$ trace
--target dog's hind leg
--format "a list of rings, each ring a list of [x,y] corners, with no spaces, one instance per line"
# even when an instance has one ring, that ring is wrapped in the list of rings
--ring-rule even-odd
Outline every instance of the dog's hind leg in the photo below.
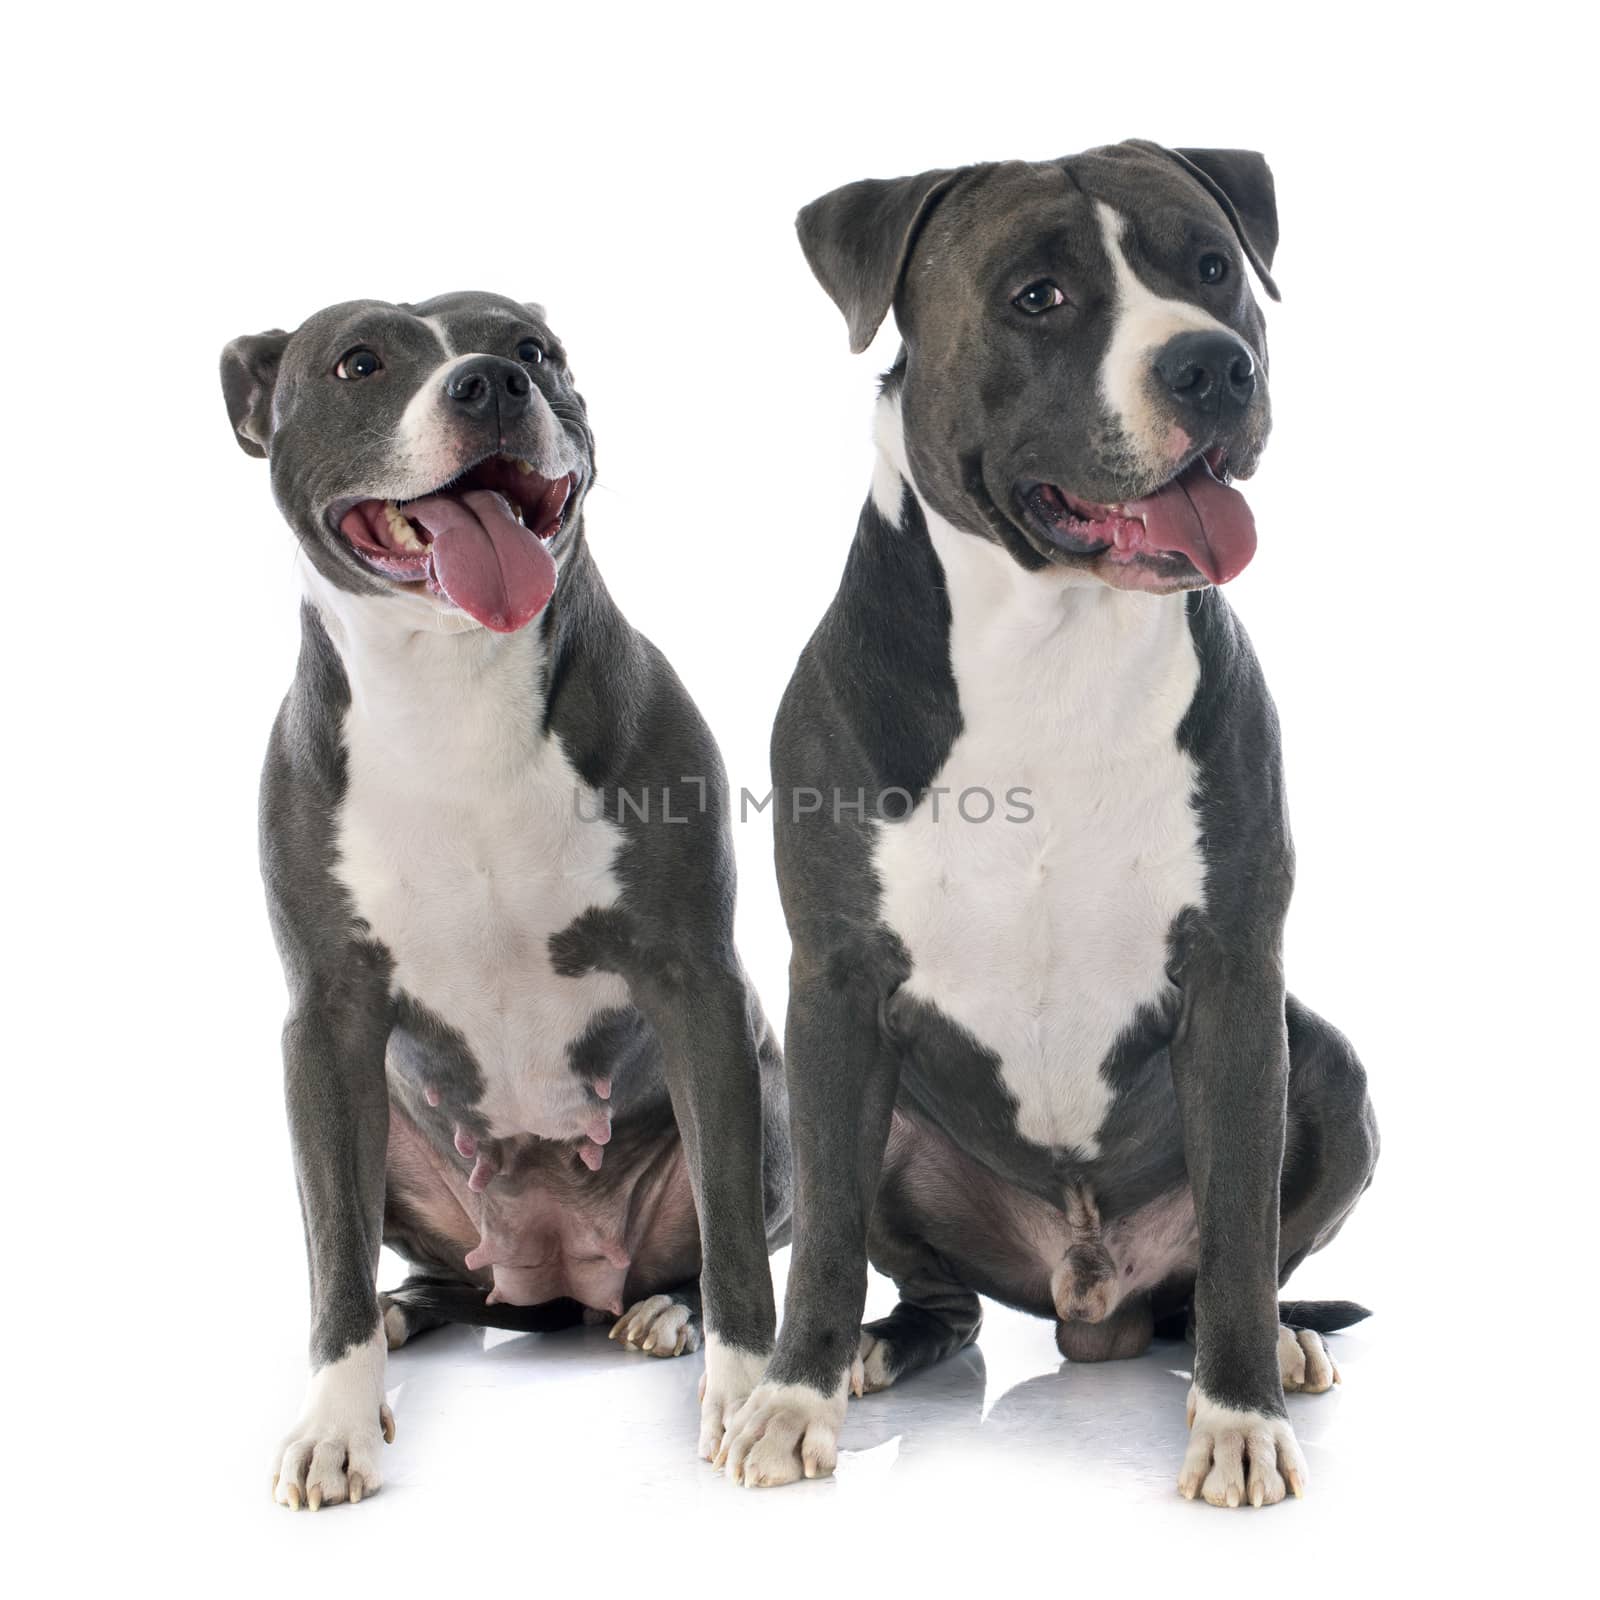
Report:
[[[1370,1182],[1379,1152],[1377,1124],[1367,1092],[1365,1072],[1348,1041],[1333,1027],[1290,995],[1285,1006],[1290,1058],[1286,1143],[1281,1195],[1279,1283],[1283,1284],[1303,1259],[1334,1239]],[[1279,1362],[1285,1390],[1323,1393],[1339,1379],[1322,1335],[1364,1319],[1367,1309],[1351,1302],[1280,1301]]]
[[[690,1353],[699,1348],[702,1342],[701,1297],[697,1285],[685,1285],[668,1292],[648,1296],[629,1307],[610,1329],[609,1337],[625,1346],[658,1357],[670,1357]]]
[[[858,1362],[852,1368],[851,1387],[857,1395],[880,1391],[914,1372],[953,1355],[975,1340],[982,1322],[981,1306],[977,1294],[959,1282],[947,1262],[928,1244],[890,1222],[881,1206],[874,1214],[869,1233],[869,1252],[873,1265],[893,1278],[901,1299],[888,1316],[863,1325]]]
[[[391,1351],[398,1349],[419,1334],[447,1324],[451,1319],[436,1298],[429,1298],[441,1289],[461,1286],[442,1279],[414,1273],[394,1290],[380,1291],[379,1302],[387,1345]]]
[[[1291,995],[1285,1004],[1290,1063],[1285,1154],[1280,1195],[1280,1288],[1305,1257],[1334,1239],[1371,1180],[1379,1149],[1378,1131],[1361,1064],[1343,1035]],[[1339,1381],[1339,1373],[1323,1336],[1367,1318],[1368,1309],[1351,1301],[1279,1301],[1278,1357],[1283,1387],[1290,1392],[1323,1393]],[[1185,1324],[1174,1314],[1158,1329],[1163,1336],[1194,1338],[1192,1305]]]
[[[1280,1286],[1307,1255],[1331,1242],[1370,1183],[1379,1153],[1378,1131],[1362,1065],[1343,1035],[1291,995],[1287,999],[1286,1016],[1290,1058],[1287,1128],[1280,1208]]]
[[[390,1350],[396,1349],[419,1334],[449,1324],[494,1328],[514,1332],[556,1332],[579,1325],[584,1319],[584,1308],[574,1300],[563,1298],[528,1306],[488,1301],[488,1290],[467,1281],[417,1272],[406,1279],[401,1285],[380,1295],[384,1333]]]

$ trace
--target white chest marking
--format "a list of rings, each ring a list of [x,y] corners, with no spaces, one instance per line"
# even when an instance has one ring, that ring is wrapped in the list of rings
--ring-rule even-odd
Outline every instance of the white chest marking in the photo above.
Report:
[[[1195,767],[1174,736],[1195,692],[1199,670],[1182,599],[1116,591],[1067,573],[1026,573],[1000,548],[952,526],[922,504],[946,581],[952,610],[951,659],[965,725],[933,783],[946,793],[936,815],[928,798],[905,823],[880,823],[875,859],[882,890],[880,916],[904,943],[913,963],[908,989],[933,1004],[997,1056],[1024,1138],[1092,1156],[1112,1095],[1100,1066],[1140,1009],[1167,996],[1168,935],[1182,909],[1203,904],[1204,871],[1193,804]],[[880,413],[880,448],[905,472],[897,406],[886,400]],[[995,797],[988,821],[966,821],[958,797],[973,788]],[[1007,806],[1007,793],[1027,789],[1026,806]],[[974,798],[965,811],[982,817],[986,804]]]
[[[392,983],[462,1035],[486,1082],[480,1109],[495,1136],[578,1137],[591,1113],[566,1051],[604,1009],[628,1003],[627,983],[613,974],[560,977],[551,967],[548,940],[588,908],[611,906],[620,892],[612,867],[621,836],[583,784],[557,738],[541,735],[542,632],[537,624],[509,638],[483,630],[417,631],[395,601],[348,597],[310,574],[310,588],[349,677],[352,699],[344,724],[348,783],[339,822],[337,871],[361,917],[394,958]]]

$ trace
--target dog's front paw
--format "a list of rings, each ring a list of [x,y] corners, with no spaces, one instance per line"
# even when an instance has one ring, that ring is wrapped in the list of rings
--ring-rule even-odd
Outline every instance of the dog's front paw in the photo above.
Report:
[[[273,1480],[274,1502],[296,1510],[305,1505],[312,1511],[348,1500],[353,1504],[380,1489],[383,1480],[378,1458],[384,1444],[394,1439],[394,1418],[383,1396],[385,1344],[382,1335],[317,1371],[311,1379],[301,1416],[280,1445]]]
[[[759,1382],[768,1356],[731,1348],[709,1331],[705,1335],[705,1368],[699,1387],[701,1419],[698,1453],[704,1460],[717,1461],[722,1453],[727,1432],[734,1418]]]
[[[620,1341],[628,1347],[659,1357],[671,1357],[691,1352],[700,1347],[701,1339],[699,1321],[690,1307],[668,1295],[658,1294],[634,1304],[616,1321],[608,1337]]]
[[[1340,1374],[1321,1335],[1311,1330],[1280,1325],[1278,1347],[1281,1377],[1285,1390],[1291,1392],[1323,1393],[1340,1382]]]
[[[1232,1410],[1210,1401],[1196,1386],[1189,1393],[1188,1413],[1191,1437],[1178,1482],[1180,1493],[1192,1500],[1198,1492],[1211,1505],[1231,1508],[1246,1503],[1257,1507],[1282,1501],[1288,1491],[1301,1496],[1310,1476],[1288,1420],[1258,1412]]]
[[[754,1390],[729,1427],[717,1461],[734,1481],[750,1487],[783,1485],[801,1478],[827,1477],[837,1464],[837,1435],[844,1418],[848,1388],[844,1382],[832,1398],[804,1384],[763,1383]]]

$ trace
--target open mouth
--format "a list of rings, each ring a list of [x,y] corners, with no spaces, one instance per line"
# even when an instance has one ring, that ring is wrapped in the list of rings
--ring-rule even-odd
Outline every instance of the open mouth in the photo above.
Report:
[[[1146,568],[1154,577],[1175,580],[1199,575],[1212,584],[1225,584],[1245,568],[1255,552],[1257,537],[1250,507],[1228,478],[1226,450],[1219,448],[1204,452],[1167,483],[1149,495],[1110,504],[1083,501],[1051,483],[1023,484],[1017,491],[1030,522],[1051,546],[1073,555],[1103,558],[1108,565]]]
[[[523,460],[495,453],[426,496],[403,501],[364,499],[335,509],[338,529],[369,569],[395,582],[420,583],[496,632],[515,632],[543,610],[555,590],[557,570],[547,545],[561,530],[577,475],[546,479]]]

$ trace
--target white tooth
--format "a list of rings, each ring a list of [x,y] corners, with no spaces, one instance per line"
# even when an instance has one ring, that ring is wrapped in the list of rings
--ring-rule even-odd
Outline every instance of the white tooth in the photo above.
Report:
[[[516,468],[519,473],[526,475],[532,474],[534,470],[531,464],[524,459],[518,458],[515,462]]]
[[[399,548],[410,551],[419,551],[427,548],[417,536],[408,519],[393,502],[385,502],[385,517],[392,537]]]

